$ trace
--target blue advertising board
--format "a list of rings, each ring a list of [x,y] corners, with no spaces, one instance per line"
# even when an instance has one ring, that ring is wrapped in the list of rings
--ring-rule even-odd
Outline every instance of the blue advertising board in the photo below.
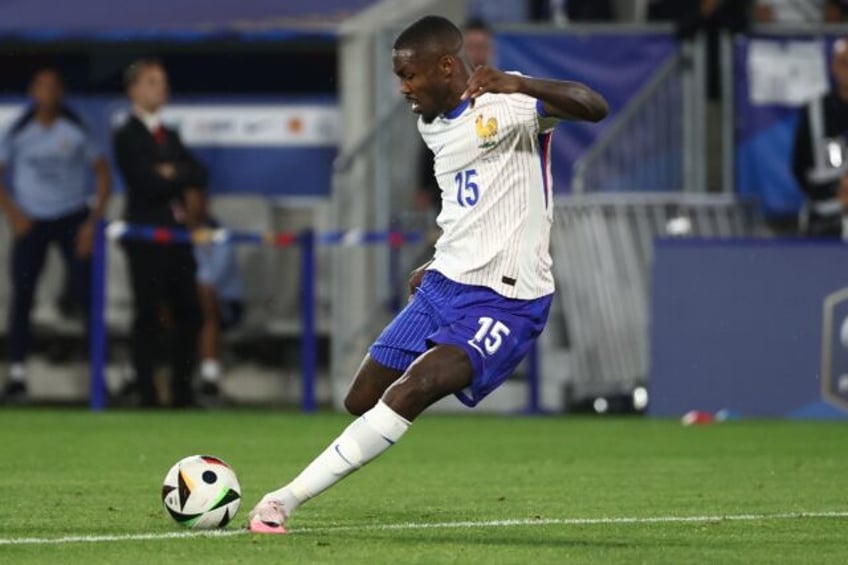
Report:
[[[658,240],[653,271],[651,317],[650,413],[655,416],[678,417],[690,410],[716,411],[726,409],[751,417],[848,418],[848,245],[838,242],[750,240],[736,241],[682,240]]]

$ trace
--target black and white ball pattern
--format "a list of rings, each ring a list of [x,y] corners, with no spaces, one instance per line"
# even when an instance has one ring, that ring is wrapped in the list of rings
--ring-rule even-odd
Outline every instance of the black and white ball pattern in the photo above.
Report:
[[[167,472],[162,489],[162,500],[166,511],[178,524],[195,529],[209,529],[223,527],[230,522],[240,506],[241,496],[241,489],[234,470],[225,462],[217,457],[202,455],[193,455],[179,461]]]

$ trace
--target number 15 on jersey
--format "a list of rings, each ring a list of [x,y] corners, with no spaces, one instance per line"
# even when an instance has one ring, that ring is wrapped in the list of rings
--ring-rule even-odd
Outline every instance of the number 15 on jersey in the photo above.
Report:
[[[454,180],[457,188],[457,202],[462,207],[473,207],[479,200],[479,187],[475,180],[477,176],[476,168],[458,172],[455,176]]]

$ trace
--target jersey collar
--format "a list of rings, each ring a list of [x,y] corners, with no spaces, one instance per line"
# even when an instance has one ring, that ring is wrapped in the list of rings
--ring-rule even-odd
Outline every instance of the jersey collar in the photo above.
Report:
[[[443,114],[443,117],[450,120],[458,117],[469,107],[470,103],[470,99],[465,99],[460,102],[456,107]]]

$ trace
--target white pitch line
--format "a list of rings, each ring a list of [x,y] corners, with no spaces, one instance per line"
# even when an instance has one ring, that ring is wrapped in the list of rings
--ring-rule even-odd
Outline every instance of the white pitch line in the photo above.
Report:
[[[373,524],[351,525],[334,525],[293,529],[292,534],[315,533],[327,533],[345,531],[385,531],[408,530],[487,528],[526,526],[572,525],[616,525],[672,523],[703,523],[727,521],[733,522],[830,518],[848,518],[848,511],[826,511],[822,512],[795,512],[789,513],[685,516],[608,517],[590,518],[516,519],[481,521],[466,521],[422,523]],[[131,541],[148,541],[208,537],[212,538],[225,537],[247,534],[247,530],[232,530],[193,531],[118,535],[70,536],[55,538],[0,538],[0,545],[41,545],[83,543],[97,543]]]
[[[193,531],[137,534],[115,535],[69,536],[54,538],[0,538],[0,545],[39,545],[85,543],[96,543],[130,541],[164,540],[203,537],[227,537],[247,533],[243,530],[213,530],[211,531]]]

